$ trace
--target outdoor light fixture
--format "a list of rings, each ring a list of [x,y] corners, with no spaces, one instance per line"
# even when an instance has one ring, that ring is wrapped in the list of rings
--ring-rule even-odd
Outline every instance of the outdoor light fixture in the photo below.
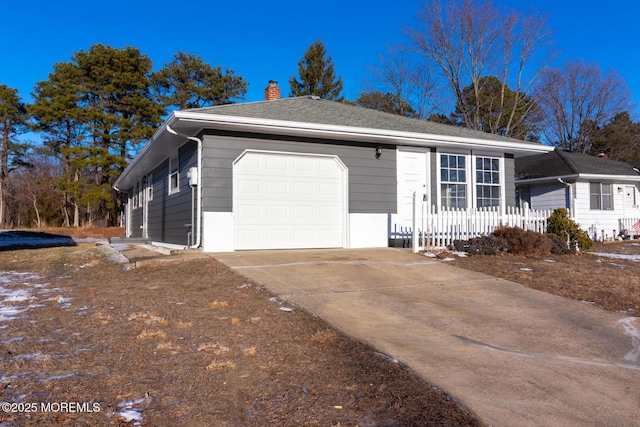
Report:
[[[379,159],[382,153],[382,148],[383,147],[379,146],[376,148],[375,155],[376,159]]]

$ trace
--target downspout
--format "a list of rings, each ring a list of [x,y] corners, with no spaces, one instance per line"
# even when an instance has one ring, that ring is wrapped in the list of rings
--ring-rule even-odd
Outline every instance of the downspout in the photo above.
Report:
[[[167,124],[166,128],[169,133],[186,138],[186,139],[197,142],[197,162],[198,178],[196,190],[197,205],[196,209],[197,213],[196,224],[197,222],[196,231],[196,239],[193,245],[188,247],[191,249],[200,247],[201,241],[201,232],[202,210],[202,192],[201,188],[202,178],[202,148],[203,144],[202,139],[178,133]]]
[[[127,195],[127,198],[126,209],[123,215],[125,219],[125,238],[129,238],[130,237],[130,233],[129,226],[130,228],[131,210],[130,201],[128,192],[120,189],[115,185],[114,184],[112,188],[119,193],[123,193]]]
[[[563,178],[557,178],[558,182],[568,187],[569,193],[569,208],[570,218],[574,218],[575,217],[573,197],[573,189],[572,184],[566,182],[561,179]]]

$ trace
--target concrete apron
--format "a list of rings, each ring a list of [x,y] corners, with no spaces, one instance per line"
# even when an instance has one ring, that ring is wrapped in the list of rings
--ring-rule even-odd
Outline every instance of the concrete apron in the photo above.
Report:
[[[530,289],[515,283],[457,268],[399,249],[340,250],[260,251],[213,254],[215,258],[247,277],[266,286],[270,290],[316,314],[346,333],[403,362],[420,375],[450,393],[476,412],[483,421],[494,426],[640,426],[640,319],[599,309],[590,305]]]

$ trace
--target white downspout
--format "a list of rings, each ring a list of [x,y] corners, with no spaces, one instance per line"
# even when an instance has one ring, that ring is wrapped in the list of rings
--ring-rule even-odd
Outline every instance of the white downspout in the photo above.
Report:
[[[569,205],[570,203],[569,210],[570,218],[575,218],[574,206],[573,191],[573,185],[562,180],[562,178],[557,178],[558,182],[568,187],[569,193]]]
[[[202,176],[202,148],[203,144],[202,139],[178,133],[168,125],[166,127],[168,132],[188,139],[197,143],[197,162],[198,178],[196,190],[197,205],[196,209],[197,213],[196,224],[196,239],[193,245],[189,247],[190,249],[199,247],[201,243],[202,202],[202,194],[201,190]]]

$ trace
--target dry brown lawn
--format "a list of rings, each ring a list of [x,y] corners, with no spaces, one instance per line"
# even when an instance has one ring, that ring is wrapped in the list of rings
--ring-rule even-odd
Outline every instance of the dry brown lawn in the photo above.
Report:
[[[632,314],[640,314],[640,240],[609,243],[597,243],[589,252],[576,255],[535,257],[511,256],[474,256],[454,259],[453,265],[510,280],[532,288],[569,298],[587,302],[612,311],[622,311]],[[636,260],[594,255],[594,253],[606,253],[626,255]]]
[[[104,249],[88,242],[76,246],[0,251],[0,337],[0,391],[3,401],[11,403],[8,412],[0,412],[0,426],[72,425],[77,426],[409,426],[417,425],[458,426],[480,425],[476,418],[447,394],[363,344],[340,333],[324,322],[300,309],[290,312],[280,311],[265,288],[251,282],[212,259],[165,263],[129,270],[107,258]],[[57,405],[70,402],[79,405],[62,411]]]

